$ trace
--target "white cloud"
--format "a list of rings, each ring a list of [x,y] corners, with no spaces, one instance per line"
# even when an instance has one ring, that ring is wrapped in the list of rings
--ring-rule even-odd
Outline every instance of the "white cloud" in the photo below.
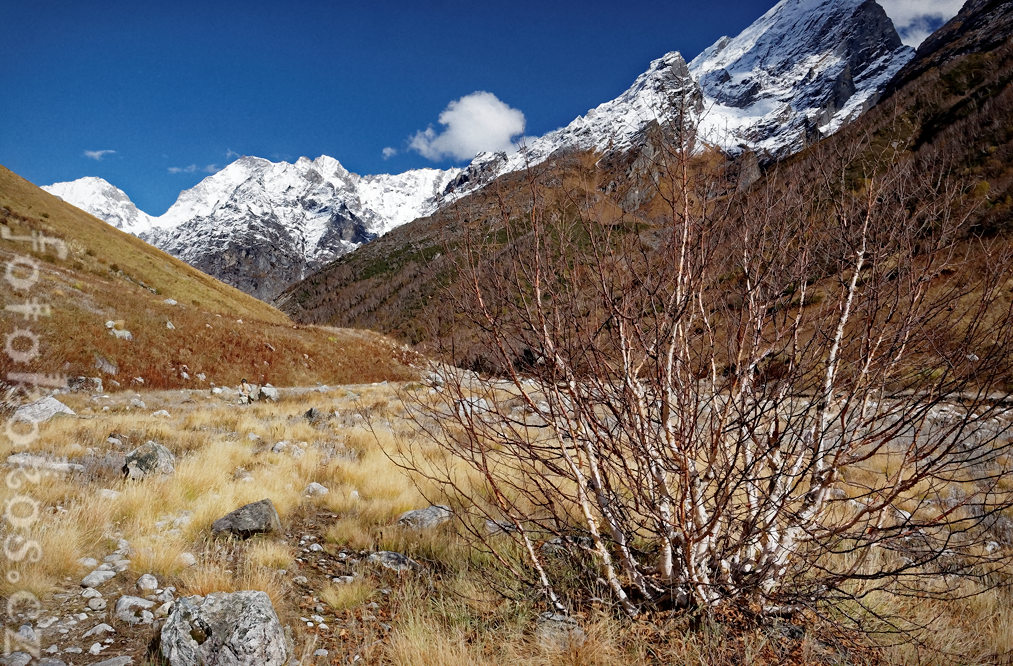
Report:
[[[904,43],[916,47],[930,34],[941,25],[956,15],[966,0],[879,0],[880,4],[893,21]]]
[[[228,148],[225,154],[225,159],[229,160],[241,157],[241,154]]]
[[[220,166],[216,164],[209,164],[203,167],[200,167],[195,164],[191,164],[184,167],[168,167],[168,172],[172,174],[182,174],[180,173],[192,174],[198,172],[198,171],[211,174],[215,173],[220,170]]]
[[[382,149],[382,156],[384,160],[390,159],[392,157],[398,154],[398,150],[389,146]]]
[[[514,147],[512,139],[523,133],[525,128],[525,118],[522,112],[507,105],[490,92],[476,91],[457,100],[451,101],[438,119],[443,128],[439,132],[430,125],[426,130],[417,132],[411,139],[409,147],[428,159],[436,161],[449,157],[460,160],[469,159],[484,151],[509,151]]]
[[[100,161],[107,155],[111,155],[116,153],[116,150],[106,149],[100,150],[87,150],[83,151],[84,157],[98,161]]]

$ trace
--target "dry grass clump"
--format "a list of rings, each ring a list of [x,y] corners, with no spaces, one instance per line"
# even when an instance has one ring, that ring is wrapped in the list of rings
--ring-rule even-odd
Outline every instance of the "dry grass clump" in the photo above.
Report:
[[[331,584],[319,591],[319,598],[335,611],[341,611],[356,607],[366,602],[377,592],[375,582],[361,578],[357,578],[350,583],[336,584]]]

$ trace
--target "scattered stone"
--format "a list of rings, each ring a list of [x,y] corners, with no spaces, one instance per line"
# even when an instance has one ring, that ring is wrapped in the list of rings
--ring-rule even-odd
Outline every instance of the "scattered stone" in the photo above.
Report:
[[[409,511],[402,514],[398,520],[398,524],[404,527],[417,530],[430,529],[438,526],[448,521],[452,518],[453,514],[449,507],[442,505],[433,505],[427,508]]]
[[[325,486],[317,482],[312,482],[304,489],[303,496],[313,497],[325,495],[329,493],[329,489]]]
[[[336,584],[350,584],[355,581],[355,577],[350,575],[344,575],[332,578],[332,582]]]
[[[131,625],[144,624],[149,624],[153,621],[154,617],[149,609],[155,606],[155,602],[139,597],[126,595],[119,598],[115,605],[114,613],[115,617],[121,621]]]
[[[102,596],[101,592],[93,588],[86,588],[82,591],[81,595],[83,598],[88,599]]]
[[[105,623],[101,623],[84,633],[82,637],[87,638],[94,636],[101,636],[108,633],[115,633],[115,629],[111,626]]]
[[[314,543],[310,545],[308,550],[311,552],[321,552],[325,549],[318,543]]]
[[[72,392],[88,392],[103,393],[103,380],[99,377],[89,377],[79,376],[68,379],[67,384],[68,390]]]
[[[19,651],[17,651],[0,658],[0,665],[5,666],[28,666],[32,660],[31,654]]]
[[[161,653],[171,666],[188,666],[195,664],[242,666],[282,666],[288,662],[285,634],[267,594],[260,591],[243,591],[232,593],[216,593],[203,597],[195,596],[179,599],[161,630]]]
[[[412,559],[400,553],[389,551],[379,551],[369,555],[367,561],[374,564],[378,564],[388,569],[398,572],[402,572],[419,569],[420,565]]]
[[[197,561],[196,556],[188,552],[184,552],[179,555],[178,559],[181,564],[186,567],[191,567],[195,565]]]
[[[138,578],[136,586],[139,590],[146,591],[153,591],[158,589],[158,580],[151,574],[144,574]]]
[[[304,576],[297,576],[292,579],[293,583],[297,585],[308,585],[308,578]]]
[[[131,384],[142,385],[144,385],[145,381],[142,377],[135,377],[131,380]]]
[[[107,320],[105,323],[105,327],[108,329],[112,329],[116,327],[116,322],[112,320]]]
[[[543,647],[558,650],[567,650],[573,647],[580,647],[586,640],[586,634],[575,619],[559,613],[547,612],[540,614],[536,622],[535,636]]]
[[[259,396],[261,400],[268,400],[276,403],[279,400],[280,396],[278,389],[268,384],[260,388]]]
[[[219,395],[223,393],[223,387],[219,387],[215,386],[217,387],[212,387],[211,391],[212,395]]]
[[[61,660],[49,657],[40,659],[37,663],[37,666],[67,666],[66,662]]]
[[[312,407],[306,411],[303,416],[310,421],[318,421],[321,417],[321,411],[314,407]]]
[[[111,489],[99,489],[98,495],[101,499],[110,500],[118,500],[122,493],[118,491]]]
[[[87,603],[88,608],[94,611],[99,611],[103,610],[107,607],[107,603],[104,598],[100,597],[94,597],[89,599]]]
[[[97,642],[92,644],[89,649],[88,652],[93,655],[99,655],[105,647],[101,643],[97,643]]]
[[[290,445],[288,441],[282,440],[274,444],[271,449],[273,453],[282,453],[286,451]]]
[[[91,666],[129,666],[133,663],[133,659],[128,656],[118,656],[92,664]]]
[[[15,410],[11,418],[12,421],[25,421],[33,423],[43,423],[48,421],[58,415],[67,415],[74,416],[75,412],[55,398],[48,396],[39,400],[25,404]]]
[[[84,577],[81,582],[81,585],[85,587],[96,587],[112,579],[115,575],[115,571],[100,569],[96,569]]]
[[[167,418],[171,416],[170,415],[168,411],[164,410],[159,410],[157,411],[152,413],[153,418],[154,417],[163,417]]]
[[[175,330],[175,328],[174,324],[170,321],[166,321],[166,328],[169,330]]]
[[[243,538],[247,538],[256,534],[273,532],[281,530],[280,518],[273,504],[270,499],[264,499],[239,508],[215,521],[212,526],[212,532],[216,535],[227,533]]]
[[[171,298],[168,298],[163,301],[166,305],[174,306],[178,305],[176,300]]]
[[[141,409],[146,409],[146,403],[138,398],[133,398],[130,402],[130,406],[134,408]]]
[[[114,328],[109,331],[115,338],[126,341],[133,341],[133,336],[131,331],[123,329],[118,329]]]
[[[129,453],[126,457],[126,461],[122,469],[123,473],[130,479],[139,479],[153,474],[170,475],[174,473],[175,457],[167,448],[151,440]]]
[[[205,373],[198,373],[196,376],[198,380],[202,382],[206,381],[206,377],[207,378]]]

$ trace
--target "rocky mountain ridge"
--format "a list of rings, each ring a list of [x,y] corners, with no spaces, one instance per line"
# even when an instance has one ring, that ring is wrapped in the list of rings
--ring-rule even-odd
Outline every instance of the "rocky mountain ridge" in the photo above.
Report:
[[[782,0],[736,37],[723,37],[689,63],[676,51],[655,60],[630,88],[563,127],[531,141],[513,153],[481,153],[464,169],[419,169],[395,175],[360,176],[349,172],[334,157],[302,158],[292,164],[245,156],[183,193],[165,215],[153,218],[136,209],[122,192],[97,178],[52,185],[45,189],[179,257],[206,272],[267,301],[312,270],[409,221],[432,213],[443,204],[473,192],[500,176],[539,164],[562,151],[589,150],[606,153],[636,148],[648,127],[689,121],[704,141],[733,153],[748,150],[776,159],[833,133],[871,106],[891,79],[911,58],[915,50],[903,45],[888,15],[874,0]]]

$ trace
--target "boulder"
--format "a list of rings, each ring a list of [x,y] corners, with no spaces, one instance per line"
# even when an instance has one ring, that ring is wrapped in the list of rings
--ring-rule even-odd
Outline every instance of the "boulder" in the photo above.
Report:
[[[260,388],[259,395],[259,399],[277,402],[280,396],[278,389],[269,384]]]
[[[129,479],[139,479],[153,474],[170,475],[174,473],[175,456],[165,447],[151,440],[127,454],[122,470]]]
[[[12,421],[26,421],[34,423],[42,423],[48,421],[58,415],[76,415],[71,409],[53,397],[49,396],[33,402],[28,403],[16,409],[12,417]]]
[[[158,587],[158,580],[151,574],[143,574],[137,579],[136,586],[139,590],[147,592],[154,592]]]
[[[245,505],[218,519],[212,524],[212,531],[214,535],[231,534],[241,538],[247,538],[257,534],[281,531],[280,519],[271,499],[264,499],[257,502]]]
[[[453,514],[449,507],[441,505],[433,505],[427,508],[409,511],[401,515],[398,520],[398,524],[404,527],[417,530],[430,529],[438,526],[448,521],[452,518]]]
[[[231,593],[216,593],[203,597],[195,596],[178,599],[161,630],[160,648],[163,658],[172,666],[189,666],[195,664],[210,666],[284,666],[289,658],[283,628],[267,594],[260,591],[242,591]]]

